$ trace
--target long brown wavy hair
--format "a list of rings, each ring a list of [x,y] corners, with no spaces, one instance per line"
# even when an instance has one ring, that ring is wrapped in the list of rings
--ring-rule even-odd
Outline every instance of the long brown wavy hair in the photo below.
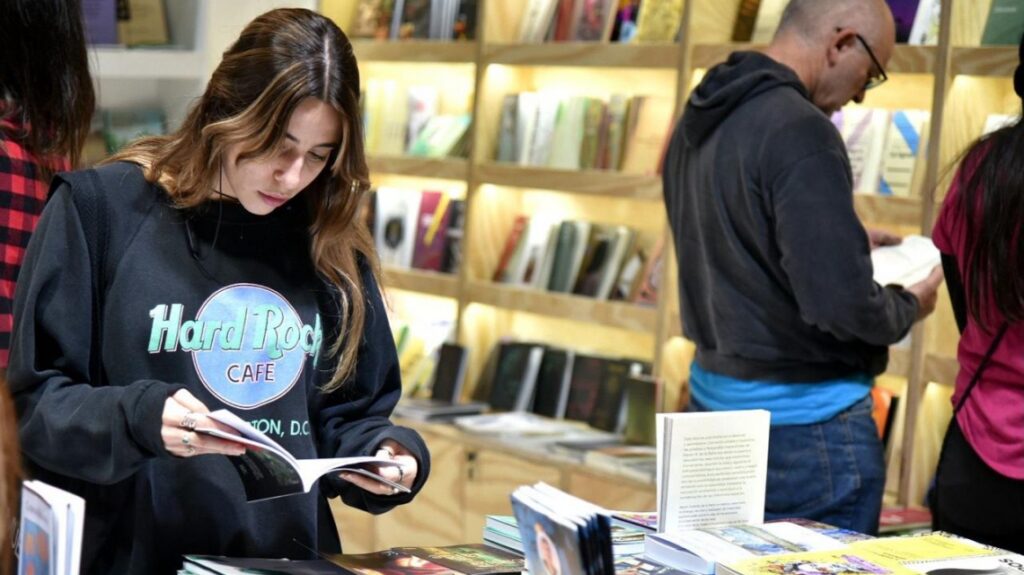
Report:
[[[192,208],[214,198],[213,182],[230,145],[242,145],[241,159],[270,156],[283,144],[289,119],[300,102],[312,96],[340,112],[343,140],[326,167],[301,194],[311,213],[311,259],[322,278],[336,288],[344,322],[330,351],[337,359],[335,370],[323,391],[339,389],[354,368],[367,309],[357,260],[363,257],[378,280],[380,274],[373,241],[365,225],[355,219],[360,201],[369,186],[359,111],[360,83],[357,65],[349,39],[331,20],[306,9],[277,9],[261,15],[245,27],[237,41],[224,54],[205,91],[176,133],[141,139],[107,160],[125,160],[143,165],[147,180],[160,184],[180,208]]]
[[[23,145],[40,159],[48,176],[55,168],[54,160],[61,155],[76,165],[89,130],[95,105],[95,96],[89,70],[80,0],[3,0],[0,4],[0,20],[3,24],[3,32],[0,36],[0,120],[10,120],[16,129],[7,129],[11,138]]]
[[[15,411],[2,374],[0,372],[0,575],[7,575],[13,563],[13,528],[15,519],[18,515],[18,506],[21,476],[20,459]]]

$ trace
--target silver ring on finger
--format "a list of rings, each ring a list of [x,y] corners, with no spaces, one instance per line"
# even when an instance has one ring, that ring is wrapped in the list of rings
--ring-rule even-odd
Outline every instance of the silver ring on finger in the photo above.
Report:
[[[196,427],[197,422],[194,416],[197,415],[192,411],[188,411],[183,417],[180,423],[180,427],[186,429],[190,431],[194,431]]]
[[[404,479],[404,470],[403,466],[399,465],[397,466],[399,474],[398,481],[400,483],[402,483]]]
[[[189,436],[193,434],[190,430],[183,435],[181,440],[183,445],[187,447],[191,447],[194,452],[194,447],[191,446],[192,438]]]

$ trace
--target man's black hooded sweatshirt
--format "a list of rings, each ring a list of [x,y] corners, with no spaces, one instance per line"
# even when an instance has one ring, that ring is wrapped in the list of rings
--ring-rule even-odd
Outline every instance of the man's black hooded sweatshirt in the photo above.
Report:
[[[807,91],[793,70],[760,53],[739,52],[709,72],[692,95],[670,141],[664,169],[665,198],[679,265],[679,292],[685,335],[697,344],[696,362],[705,370],[739,379],[790,382],[822,381],[860,373],[875,375],[885,370],[888,346],[904,337],[914,321],[918,305],[914,295],[897,288],[879,286],[872,279],[869,240],[854,211],[851,170],[842,138],[827,116],[810,101]]]

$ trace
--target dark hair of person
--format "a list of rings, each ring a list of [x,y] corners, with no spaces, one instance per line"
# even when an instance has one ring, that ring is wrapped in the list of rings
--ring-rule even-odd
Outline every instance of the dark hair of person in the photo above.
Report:
[[[993,327],[983,311],[992,303],[1006,321],[1015,322],[1024,318],[1024,241],[1022,226],[1024,219],[1024,158],[1024,125],[1019,121],[1013,125],[1005,127],[976,142],[964,156],[959,173],[959,208],[964,215],[965,235],[965,260],[962,264],[968,314],[984,328]]]
[[[89,70],[80,0],[2,0],[0,8],[0,122],[6,121],[16,126],[7,136],[22,145],[39,159],[48,171],[58,157],[66,157],[76,166],[89,131],[95,106],[95,94]]]
[[[0,372],[0,575],[7,575],[13,563],[13,541],[15,521],[19,514],[18,505],[20,493],[21,474],[20,457],[15,411],[2,374]]]
[[[139,139],[108,160],[136,162],[144,167],[147,180],[161,184],[179,208],[191,208],[215,198],[214,185],[230,146],[242,145],[240,160],[271,156],[284,145],[289,118],[303,100],[314,97],[335,108],[341,119],[343,139],[323,170],[301,194],[311,214],[311,258],[318,273],[338,290],[345,328],[330,349],[338,360],[330,382],[323,387],[326,392],[339,388],[355,367],[361,337],[346,334],[362,334],[366,310],[358,259],[369,262],[374,276],[379,278],[379,268],[370,231],[355,218],[369,184],[359,110],[360,81],[357,63],[348,38],[330,19],[306,9],[276,9],[258,17],[245,27],[237,41],[225,52],[206,89],[174,134]]]

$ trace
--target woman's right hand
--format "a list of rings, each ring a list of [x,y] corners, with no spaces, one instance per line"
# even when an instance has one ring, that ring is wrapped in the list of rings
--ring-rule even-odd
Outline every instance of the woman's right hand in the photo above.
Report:
[[[219,454],[237,456],[245,453],[246,448],[243,444],[195,432],[195,428],[217,428],[226,433],[237,434],[234,430],[206,417],[210,410],[188,391],[183,388],[166,400],[162,416],[162,425],[161,434],[167,451],[178,457],[189,457],[206,454]]]

